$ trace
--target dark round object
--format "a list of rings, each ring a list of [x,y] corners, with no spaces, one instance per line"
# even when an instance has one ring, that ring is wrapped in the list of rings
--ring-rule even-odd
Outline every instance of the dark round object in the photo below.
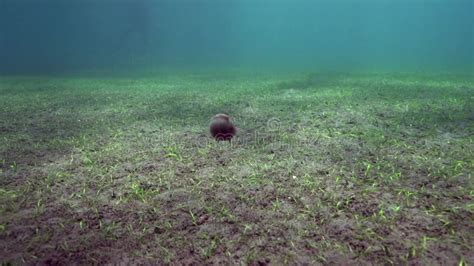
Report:
[[[210,132],[213,138],[217,140],[218,141],[229,141],[234,137],[236,133],[236,129],[232,122],[231,123],[230,118],[228,115],[224,114],[217,114],[211,119],[210,128]]]

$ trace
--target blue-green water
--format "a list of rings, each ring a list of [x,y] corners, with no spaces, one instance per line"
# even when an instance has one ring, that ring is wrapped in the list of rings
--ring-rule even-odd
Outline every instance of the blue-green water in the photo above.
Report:
[[[0,70],[1,74],[22,73],[61,73],[166,70],[172,69],[197,70],[218,70],[283,71],[319,70],[352,71],[440,71],[473,73],[474,57],[474,12],[472,0],[307,0],[126,0],[0,0]]]

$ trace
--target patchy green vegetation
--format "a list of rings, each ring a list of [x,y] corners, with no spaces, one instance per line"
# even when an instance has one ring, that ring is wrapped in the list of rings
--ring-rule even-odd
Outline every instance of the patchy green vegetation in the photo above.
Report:
[[[3,263],[145,263],[149,262],[202,263],[317,263],[334,265],[349,263],[401,264],[405,263],[462,265],[474,263],[472,248],[474,244],[474,189],[472,175],[474,168],[474,78],[469,76],[311,74],[291,77],[182,75],[132,79],[30,78],[1,78],[0,83],[0,257]],[[240,129],[233,143],[215,143],[207,133],[209,120],[215,113],[229,113]]]

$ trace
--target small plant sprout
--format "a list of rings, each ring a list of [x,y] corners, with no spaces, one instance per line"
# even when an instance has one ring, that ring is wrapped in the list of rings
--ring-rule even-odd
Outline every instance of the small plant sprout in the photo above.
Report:
[[[163,148],[166,154],[165,153],[165,157],[177,159],[175,160],[180,161],[182,160],[182,157],[178,147],[176,146],[168,146]]]
[[[192,222],[194,225],[198,225],[198,221],[197,218],[194,213],[190,210],[189,211],[190,215],[192,220]]]
[[[12,161],[14,162],[10,165],[10,169],[15,172],[16,170],[17,172],[18,167],[17,163],[15,162],[17,161]]]
[[[246,232],[252,230],[252,225],[250,224],[244,224],[244,232]]]

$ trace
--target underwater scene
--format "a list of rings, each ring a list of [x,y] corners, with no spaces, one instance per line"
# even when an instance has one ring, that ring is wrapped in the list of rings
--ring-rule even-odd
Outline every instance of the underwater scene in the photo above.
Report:
[[[470,0],[37,0],[0,0],[0,264],[10,265],[332,265],[474,265],[474,3]]]

